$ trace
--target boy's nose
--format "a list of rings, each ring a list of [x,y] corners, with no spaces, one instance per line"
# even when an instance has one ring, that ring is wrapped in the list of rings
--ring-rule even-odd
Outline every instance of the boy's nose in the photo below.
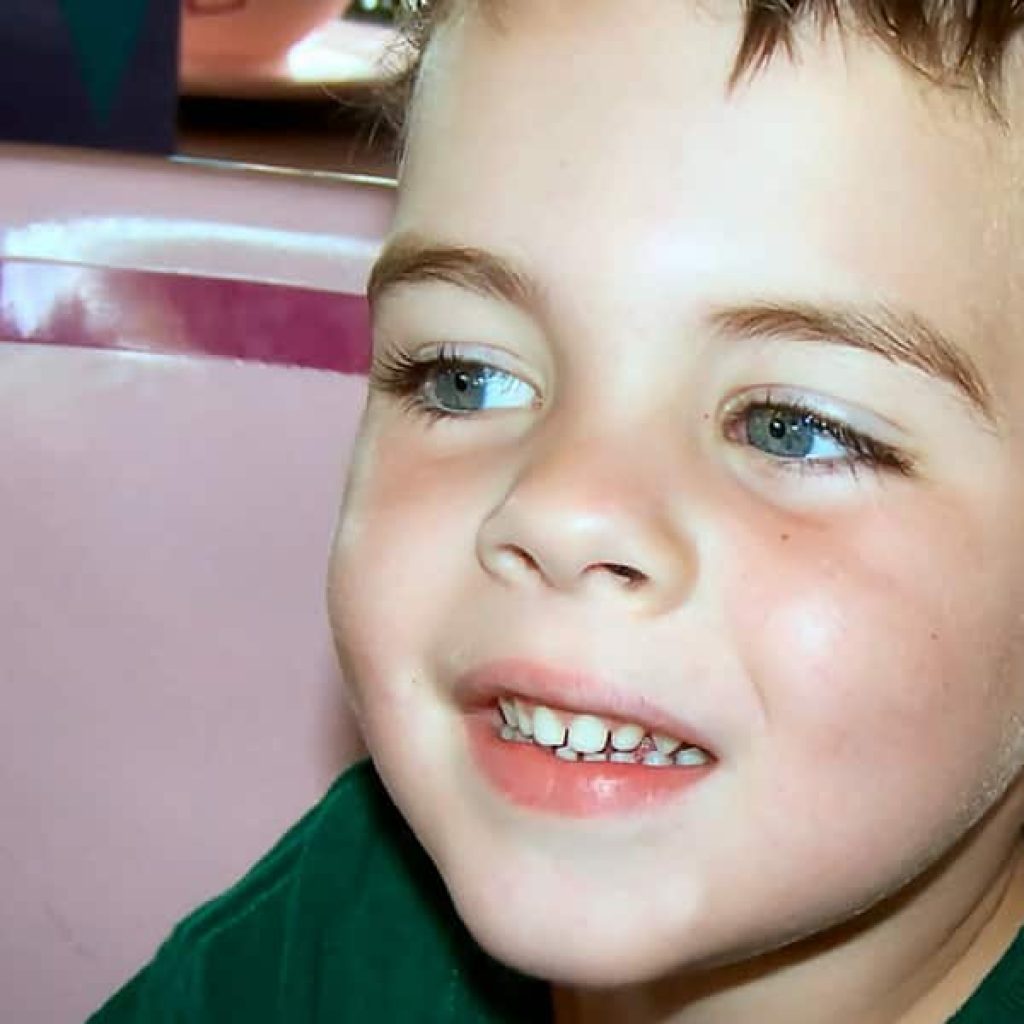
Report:
[[[477,537],[477,555],[486,572],[506,585],[546,587],[577,596],[613,598],[642,616],[660,615],[685,601],[698,574],[696,546],[687,526],[674,512],[672,479],[678,476],[651,451],[639,452],[634,444],[591,439],[553,447],[524,465],[504,497],[482,524]]]

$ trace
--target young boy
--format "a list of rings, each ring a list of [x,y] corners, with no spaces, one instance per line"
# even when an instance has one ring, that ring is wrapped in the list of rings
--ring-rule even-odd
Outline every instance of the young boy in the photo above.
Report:
[[[370,393],[333,552],[329,600],[340,652],[373,759],[347,775],[245,880],[181,925],[147,969],[95,1016],[94,1022],[605,1021],[668,1024],[1008,1024],[1024,1020],[1024,885],[1020,846],[1024,804],[1024,401],[1019,177],[1024,169],[1024,83],[1016,4],[878,0],[726,3],[452,0],[420,12],[396,224],[371,280],[375,350]]]

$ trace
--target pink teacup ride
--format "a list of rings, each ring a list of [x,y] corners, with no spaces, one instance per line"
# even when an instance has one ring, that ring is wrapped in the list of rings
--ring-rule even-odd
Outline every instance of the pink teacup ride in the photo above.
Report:
[[[386,182],[217,168],[196,164],[5,146],[0,149],[0,519],[5,551],[0,627],[6,710],[0,720],[0,814],[5,824],[0,873],[0,1019],[28,1024],[81,1020],[150,956],[176,919],[235,880],[362,750],[333,658],[322,587],[330,534],[365,388],[368,345],[364,283],[390,214],[394,189]]]

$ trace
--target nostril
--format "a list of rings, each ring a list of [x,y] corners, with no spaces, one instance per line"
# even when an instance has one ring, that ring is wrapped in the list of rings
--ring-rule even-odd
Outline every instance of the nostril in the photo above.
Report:
[[[603,567],[616,576],[624,580],[631,585],[639,583],[645,579],[645,574],[636,569],[629,566],[613,563],[605,563]]]

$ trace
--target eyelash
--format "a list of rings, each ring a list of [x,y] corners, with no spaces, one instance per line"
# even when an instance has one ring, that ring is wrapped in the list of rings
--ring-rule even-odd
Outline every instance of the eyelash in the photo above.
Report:
[[[769,393],[743,401],[741,405],[728,413],[725,422],[725,437],[734,441],[745,432],[745,419],[754,410],[767,409],[803,420],[809,427],[831,438],[848,454],[841,459],[809,459],[774,457],[767,453],[762,453],[786,471],[807,474],[824,474],[842,471],[854,473],[861,467],[908,476],[915,470],[914,460],[895,447],[855,430],[843,422],[827,418],[809,404],[789,397],[778,399]],[[494,370],[489,364],[458,356],[451,345],[445,345],[432,357],[418,359],[401,350],[375,358],[370,374],[370,386],[378,391],[398,397],[406,410],[425,417],[430,423],[466,417],[473,413],[455,413],[431,404],[424,398],[423,387],[430,377],[448,372]]]

